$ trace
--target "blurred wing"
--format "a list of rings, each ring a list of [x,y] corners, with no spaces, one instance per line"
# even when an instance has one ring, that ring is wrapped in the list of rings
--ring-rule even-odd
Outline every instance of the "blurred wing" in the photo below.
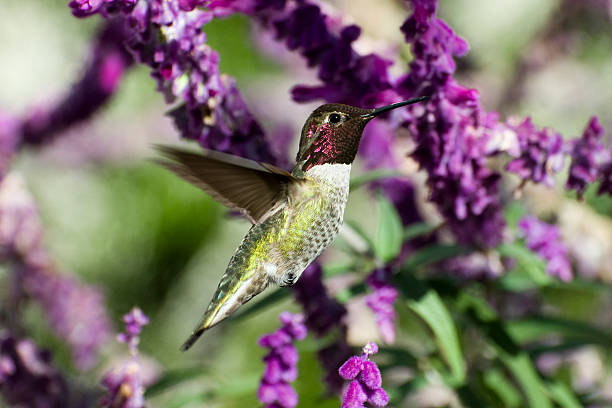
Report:
[[[194,153],[168,146],[156,146],[157,150],[168,160],[154,160],[159,164],[165,167],[182,178],[205,191],[218,201],[230,208],[243,212],[254,224],[263,222],[275,207],[281,203],[286,202],[289,184],[302,182],[293,176],[289,172],[268,164],[260,164],[256,162],[217,152],[206,151],[201,154]]]

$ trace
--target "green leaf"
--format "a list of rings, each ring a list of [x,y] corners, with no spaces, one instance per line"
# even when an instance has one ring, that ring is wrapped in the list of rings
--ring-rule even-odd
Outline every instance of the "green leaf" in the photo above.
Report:
[[[495,368],[489,370],[484,373],[483,380],[484,384],[496,394],[502,402],[504,407],[510,408],[519,407],[521,406],[522,399],[520,394],[516,389],[500,370]]]
[[[381,169],[371,171],[367,172],[352,178],[350,181],[350,190],[353,190],[359,188],[368,183],[374,181],[386,178],[400,177],[403,175],[395,170]]]
[[[267,296],[247,309],[240,312],[235,313],[227,319],[228,321],[237,322],[241,321],[246,318],[258,313],[267,308],[277,304],[286,299],[291,295],[291,291],[286,288],[278,288]]]
[[[522,271],[538,286],[542,286],[547,285],[553,282],[553,278],[545,272],[546,265],[544,260],[540,258],[531,251],[525,247],[523,243],[518,241],[507,244],[501,244],[497,249],[500,255],[512,258],[517,261],[517,267]]]
[[[367,245],[370,251],[372,251],[374,247],[374,244],[370,238],[359,224],[353,220],[345,220],[344,224],[353,230],[353,232],[357,234]],[[342,234],[341,233],[340,238],[342,238]]]
[[[402,245],[403,231],[400,218],[391,202],[379,194],[377,198],[379,213],[379,222],[377,230],[377,237],[375,242],[374,251],[377,257],[383,261],[387,262],[393,259],[398,255]]]
[[[563,408],[580,408],[583,406],[571,390],[566,385],[562,383],[557,381],[549,384],[548,389],[553,399]]]
[[[147,388],[145,394],[147,398],[153,397],[181,383],[195,379],[207,373],[207,371],[201,366],[192,367],[166,371],[162,374],[161,378]]]
[[[422,283],[412,277],[408,274],[401,274],[398,278],[400,283],[398,286],[407,298],[407,305],[411,309],[427,324],[434,334],[437,340],[440,351],[446,362],[450,368],[452,385],[457,386],[465,382],[466,370],[460,345],[456,329],[450,314],[437,292],[432,289],[428,288]]]
[[[612,334],[581,321],[545,316],[532,316],[523,319],[511,321],[507,324],[508,329],[512,336],[522,343],[531,342],[542,337],[550,336],[551,334],[560,335],[567,339],[583,339],[590,343],[597,344],[612,345]]]
[[[408,226],[404,229],[403,236],[403,240],[409,240],[431,233],[438,227],[433,225],[425,223],[415,223]]]
[[[537,373],[527,353],[521,349],[496,315],[493,309],[480,299],[464,292],[457,303],[458,308],[463,309],[467,317],[471,319],[482,332],[497,355],[499,359],[507,368],[521,388],[527,400],[529,408],[552,408],[552,404],[547,394],[547,390],[542,380]]]
[[[498,354],[500,359],[512,374],[515,380],[521,387],[525,395],[528,402],[528,406],[534,408],[552,408],[552,404],[547,395],[546,388],[536,371],[528,355],[523,352],[513,355],[498,349]]]
[[[174,398],[165,406],[168,408],[185,408],[191,406],[202,406],[204,402],[210,401],[213,397],[213,393],[209,391],[205,391],[203,392],[199,392],[188,394],[178,396]]]
[[[323,272],[323,277],[330,277],[342,274],[355,269],[354,262],[350,261],[351,262],[345,262],[330,264],[326,264],[322,266]]]
[[[414,270],[420,267],[455,257],[460,255],[464,255],[470,253],[469,249],[458,245],[434,244],[422,248],[412,253],[412,254],[403,265],[403,268],[407,270]]]

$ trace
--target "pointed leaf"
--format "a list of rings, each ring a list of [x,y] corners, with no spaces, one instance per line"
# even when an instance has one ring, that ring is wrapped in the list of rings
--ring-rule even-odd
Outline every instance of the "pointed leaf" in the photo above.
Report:
[[[397,278],[399,283],[398,287],[402,290],[403,295],[407,298],[407,305],[420,317],[424,320],[436,337],[439,348],[451,371],[453,385],[456,386],[465,382],[465,378],[466,370],[456,328],[450,314],[437,292],[427,287],[421,282],[417,280],[408,273],[402,273]]]
[[[393,259],[399,254],[402,244],[403,230],[400,218],[391,202],[382,196],[378,196],[377,199],[379,211],[379,221],[374,251],[377,257],[383,261],[387,262]]]
[[[404,269],[411,270],[430,264],[452,258],[460,255],[464,255],[470,253],[469,249],[458,245],[434,244],[422,248],[414,252],[406,261],[403,266]]]

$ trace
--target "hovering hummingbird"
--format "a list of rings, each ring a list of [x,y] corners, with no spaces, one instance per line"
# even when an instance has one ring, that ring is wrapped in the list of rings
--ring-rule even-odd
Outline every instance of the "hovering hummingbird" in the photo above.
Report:
[[[184,351],[190,348],[203,332],[226,318],[243,304],[272,284],[287,286],[294,284],[308,265],[333,242],[340,228],[349,192],[349,180],[351,165],[355,158],[364,128],[369,121],[381,114],[400,107],[426,100],[428,97],[420,97],[374,109],[364,109],[341,104],[325,104],[313,111],[303,127],[295,167],[291,173],[270,164],[259,163],[229,155],[210,151],[200,155],[167,146],[158,146],[159,151],[167,160],[157,160],[165,167],[206,192],[229,208],[242,212],[253,224],[231,259],[201,320],[180,350]]]

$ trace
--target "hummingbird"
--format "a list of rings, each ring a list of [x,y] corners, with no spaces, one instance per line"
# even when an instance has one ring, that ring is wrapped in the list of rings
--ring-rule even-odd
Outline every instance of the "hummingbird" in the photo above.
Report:
[[[180,177],[200,188],[230,209],[240,211],[253,224],[230,260],[214,294],[199,323],[181,347],[182,352],[189,349],[203,332],[221,322],[245,303],[271,285],[289,286],[294,284],[308,265],[333,242],[339,231],[348,197],[351,165],[355,158],[363,131],[369,121],[382,114],[397,108],[426,100],[424,96],[373,109],[367,109],[341,104],[324,104],[313,111],[302,128],[296,162],[292,173],[270,164],[260,163],[218,152],[209,151],[199,154],[168,146],[156,146],[163,158],[156,161]]]

